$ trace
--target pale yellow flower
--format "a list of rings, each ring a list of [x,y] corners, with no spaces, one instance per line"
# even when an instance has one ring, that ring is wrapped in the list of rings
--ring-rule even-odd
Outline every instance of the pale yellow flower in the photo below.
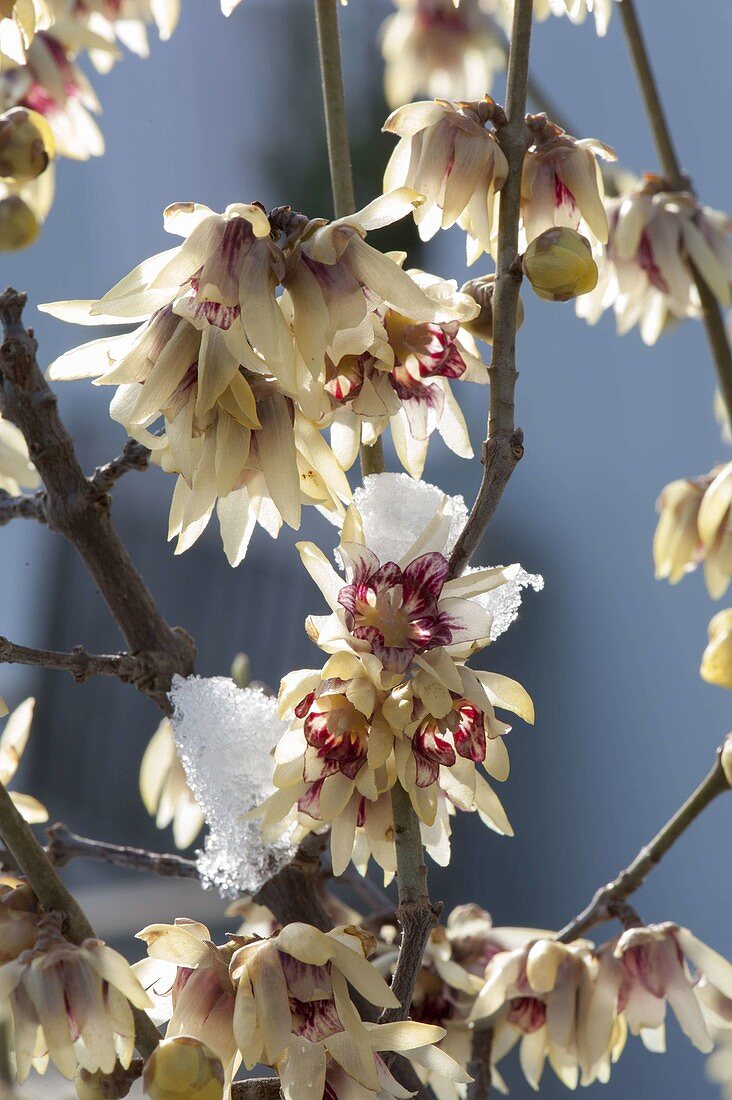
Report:
[[[0,70],[4,59],[22,66],[26,59],[26,51],[38,30],[47,29],[53,22],[52,10],[46,0],[4,0],[0,7]]]
[[[727,590],[732,572],[732,462],[713,469],[709,474],[694,480],[678,480],[667,485],[659,496],[657,507],[660,515],[654,538],[653,550],[657,579],[668,579],[672,584],[676,583],[686,574],[703,561],[706,587],[712,599],[721,598]]]
[[[536,0],[535,7],[535,13],[538,19],[543,19],[551,15],[568,17],[571,22],[576,25],[582,24],[589,14],[593,15],[597,34],[602,37],[606,35],[612,14],[613,0]]]
[[[0,737],[0,783],[7,787],[14,777],[29,738],[35,703],[33,696],[25,700],[10,714]],[[13,802],[26,821],[32,824],[42,823],[48,820],[48,813],[45,807],[36,799],[30,795],[14,791],[9,793]]]
[[[701,678],[706,681],[721,687],[732,688],[732,609],[728,608],[720,611],[711,619],[708,629],[709,643],[703,653],[700,671]]]
[[[203,826],[205,818],[187,784],[183,766],[175,750],[172,726],[168,718],[163,718],[147,747],[141,763],[139,781],[141,796],[147,812],[156,819],[156,826],[160,829],[167,828],[172,822],[174,839],[177,847],[186,849],[193,843]]]
[[[89,939],[77,947],[62,936],[56,915],[40,919],[35,944],[16,958],[0,965],[0,1001],[9,1005],[13,1023],[13,1049],[19,1082],[25,1080],[32,1068],[44,1073],[50,1059],[64,1077],[73,1078],[79,1066],[89,1071],[111,1072],[117,1061],[127,1068],[134,1054],[135,1030],[132,1006],[141,1009],[148,1007],[149,1000],[125,959],[101,941]]]
[[[505,67],[506,56],[500,33],[500,24],[505,23],[504,5],[496,0],[462,0],[458,6],[451,0],[396,0],[397,11],[386,20],[381,29],[381,43],[385,64],[384,83],[386,100],[390,108],[394,109],[424,96],[452,100],[476,100],[491,91],[494,75]]]
[[[221,1063],[213,1052],[200,1041],[190,1036],[176,1036],[162,1041],[146,1061],[143,1070],[143,1086],[145,1094],[151,1100],[194,1100],[222,1100],[224,1093],[224,1075]]]
[[[424,101],[401,107],[390,115],[383,130],[399,135],[400,140],[391,157],[384,176],[384,191],[400,187],[412,188],[424,196],[424,201],[414,209],[414,217],[422,240],[430,240],[440,228],[445,229],[457,223],[467,232],[468,263],[473,263],[482,253],[491,251],[495,196],[505,182],[508,169],[507,161],[493,133],[485,127],[493,116],[494,102],[487,97],[482,101],[467,103],[453,103],[449,101]]]
[[[29,457],[26,443],[21,431],[11,422],[0,417],[0,489],[13,496],[19,495],[23,489],[36,489],[40,484],[40,477]]]

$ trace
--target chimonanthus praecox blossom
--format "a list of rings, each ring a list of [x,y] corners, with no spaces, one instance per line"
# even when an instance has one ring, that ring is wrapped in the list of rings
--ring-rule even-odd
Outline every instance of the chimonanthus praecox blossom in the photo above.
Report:
[[[670,483],[662,491],[657,502],[659,517],[653,543],[653,551],[657,579],[668,579],[672,585],[703,561],[705,581],[710,596],[714,599],[721,598],[727,590],[732,572],[732,463],[727,463],[696,479],[681,479]]]

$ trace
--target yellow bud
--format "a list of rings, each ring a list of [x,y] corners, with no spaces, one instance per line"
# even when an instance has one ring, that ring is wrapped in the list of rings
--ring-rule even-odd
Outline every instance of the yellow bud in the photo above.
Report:
[[[461,292],[469,295],[480,305],[480,312],[478,316],[469,321],[463,321],[461,326],[475,337],[482,339],[491,345],[493,341],[493,299],[495,287],[496,274],[490,274],[482,277],[470,280],[461,286]],[[525,314],[523,302],[519,297],[517,306],[516,331],[520,328],[524,321]]]
[[[143,1072],[143,1086],[145,1095],[154,1100],[222,1100],[224,1088],[224,1072],[221,1062],[210,1049],[197,1039],[187,1036],[178,1036],[161,1042],[145,1064]]]
[[[21,250],[31,245],[37,237],[40,229],[39,222],[27,204],[19,195],[12,194],[0,199],[0,252]]]
[[[238,688],[245,688],[249,686],[251,682],[251,669],[249,657],[245,652],[238,652],[235,656],[231,668],[231,676]]]
[[[118,1063],[112,1073],[106,1074],[99,1071],[92,1073],[82,1068],[77,1071],[75,1082],[76,1092],[79,1100],[120,1100],[128,1095],[135,1077],[130,1071],[126,1070]]]
[[[703,654],[700,671],[701,678],[710,683],[727,688],[732,688],[732,607],[718,612],[710,621],[708,629],[709,642]]]
[[[542,233],[530,243],[523,257],[523,269],[535,292],[540,298],[551,301],[566,301],[594,290],[598,280],[598,270],[592,254],[591,247],[587,239],[571,228],[555,227]]]
[[[721,754],[721,763],[728,785],[732,788],[732,733],[727,735],[723,744]]]
[[[17,106],[0,116],[0,177],[13,180],[17,183],[24,183],[36,178],[47,168],[54,146],[52,133],[46,120],[37,112]]]

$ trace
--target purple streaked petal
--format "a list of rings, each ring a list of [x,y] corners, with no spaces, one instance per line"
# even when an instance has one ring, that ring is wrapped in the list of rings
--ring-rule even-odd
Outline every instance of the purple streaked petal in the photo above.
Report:
[[[450,562],[439,552],[430,552],[415,559],[403,570],[403,581],[404,593],[403,606],[411,613],[420,613],[438,599],[448,575]]]
[[[380,569],[379,557],[366,547],[353,543],[345,543],[340,546],[339,551],[344,563],[347,579],[350,585],[363,585]]]
[[[456,709],[459,717],[459,723],[453,734],[453,738],[458,755],[477,763],[483,762],[486,756],[486,738],[483,713],[479,708],[467,701],[463,700]]]

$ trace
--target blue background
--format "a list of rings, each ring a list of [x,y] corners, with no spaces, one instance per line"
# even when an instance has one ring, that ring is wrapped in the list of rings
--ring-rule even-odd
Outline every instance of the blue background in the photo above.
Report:
[[[700,681],[697,670],[713,605],[698,574],[673,589],[654,581],[651,554],[656,494],[671,479],[699,474],[729,457],[712,416],[713,372],[700,324],[690,321],[646,350],[636,333],[617,339],[609,316],[591,330],[567,307],[526,297],[527,318],[518,341],[517,421],[526,431],[526,453],[476,561],[518,561],[547,579],[544,593],[528,595],[518,622],[483,658],[485,665],[520,679],[535,699],[538,721],[533,731],[517,722],[509,743],[513,774],[501,793],[518,836],[500,840],[470,818],[457,822],[450,870],[431,872],[433,894],[451,905],[473,899],[491,910],[496,923],[560,926],[651,837],[708,769],[715,747],[730,727],[729,694]],[[194,199],[220,209],[232,201],[288,202],[314,215],[330,215],[314,37],[307,3],[246,0],[228,22],[212,0],[189,0],[172,41],[153,45],[149,62],[128,57],[95,85],[103,103],[107,156],[91,163],[59,165],[57,200],[39,242],[25,254],[0,257],[0,280],[29,290],[33,301],[97,296],[144,257],[173,244],[162,231],[160,213],[170,201]],[[299,568],[289,534],[274,545],[261,530],[240,570],[227,567],[214,528],[181,560],[164,541],[171,482],[157,471],[127,477],[115,492],[115,517],[170,620],[190,628],[199,641],[201,674],[225,674],[237,648],[250,652],[255,675],[271,682],[310,657],[301,619],[320,607],[318,594]],[[170,836],[155,834],[139,808],[135,782],[141,753],[158,720],[150,703],[114,682],[76,686],[59,675],[3,668],[2,689],[11,706],[31,690],[39,696],[38,720],[19,789],[33,789],[71,828],[107,839],[171,848]],[[732,7],[710,0],[639,3],[684,164],[706,203],[729,210],[730,150],[727,134]],[[555,18],[535,28],[534,72],[581,136],[595,136],[615,146],[624,165],[637,171],[656,167],[616,14],[607,40]],[[24,644],[115,650],[122,644],[99,596],[68,549],[46,530],[17,522],[1,531],[0,557],[4,586],[1,632]],[[729,841],[732,803],[721,798],[683,838],[636,898],[645,920],[676,920],[731,956]],[[378,131],[385,116],[376,30],[389,8],[372,0],[355,0],[341,12],[360,201],[372,198],[393,142]],[[75,864],[68,875],[82,892],[103,934],[120,940],[150,920],[221,913],[219,902],[179,884],[155,883]],[[609,1098],[715,1097],[718,1089],[703,1080],[703,1059],[671,1025],[667,1056],[648,1055],[634,1039],[608,1085],[590,1090]],[[120,450],[123,434],[105,415],[109,395],[82,382],[61,387],[61,404],[89,469]],[[435,440],[425,477],[472,500],[480,468],[453,457]],[[463,236],[454,229],[419,254],[419,264],[445,277],[464,279]],[[46,362],[88,335],[30,311]],[[477,445],[484,426],[486,391],[457,386]],[[530,1094],[515,1065],[506,1071],[516,1097]],[[330,545],[333,534],[316,516],[306,531]],[[547,1069],[544,1092],[551,1098],[565,1092]]]

